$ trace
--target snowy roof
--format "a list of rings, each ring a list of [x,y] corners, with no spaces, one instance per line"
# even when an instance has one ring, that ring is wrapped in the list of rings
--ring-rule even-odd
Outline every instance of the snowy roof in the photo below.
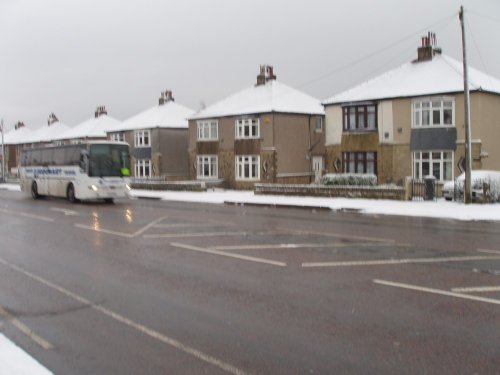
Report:
[[[239,115],[250,114],[275,112],[320,115],[324,115],[324,110],[319,100],[302,92],[285,85],[274,80],[270,80],[265,84],[252,86],[236,93],[200,111],[189,119],[198,119]]]
[[[58,121],[56,121],[50,125],[46,125],[33,131],[24,139],[24,143],[50,142],[54,140],[60,139],[60,135],[68,130],[69,128],[68,126]]]
[[[20,128],[11,130],[4,135],[4,143],[7,145],[12,144],[10,145],[21,144],[27,143],[24,141],[29,137],[32,132],[32,130],[26,127],[22,127]]]
[[[100,114],[97,118],[95,117],[85,121],[75,126],[60,134],[56,139],[68,139],[91,138],[106,138],[106,131],[112,128],[120,125],[120,121],[116,119],[105,114]]]
[[[124,121],[111,129],[108,129],[107,132],[141,129],[160,128],[188,128],[188,123],[187,118],[192,115],[194,111],[182,105],[178,104],[173,101],[168,101],[168,102],[148,109]]]
[[[462,74],[463,68],[462,63],[448,56],[436,54],[432,60],[417,62],[409,62],[350,89],[335,95],[323,101],[325,105],[331,104],[403,97],[409,97],[460,92],[464,91]],[[500,94],[500,80],[475,69],[469,66],[468,71],[470,91],[485,91]]]

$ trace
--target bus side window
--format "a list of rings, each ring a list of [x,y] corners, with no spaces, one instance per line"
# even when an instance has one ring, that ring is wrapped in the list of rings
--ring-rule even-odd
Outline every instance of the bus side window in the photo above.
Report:
[[[82,150],[80,154],[80,161],[79,163],[80,169],[82,172],[86,172],[87,171],[88,161],[88,155],[86,151],[84,150]]]

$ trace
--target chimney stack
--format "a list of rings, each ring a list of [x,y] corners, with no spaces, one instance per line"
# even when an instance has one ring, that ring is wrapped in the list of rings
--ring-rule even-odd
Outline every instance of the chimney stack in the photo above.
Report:
[[[418,56],[416,62],[430,61],[436,53],[441,53],[441,49],[436,46],[437,42],[436,41],[436,33],[428,32],[427,36],[423,36],[421,39],[421,46],[417,50]]]
[[[174,100],[171,90],[167,90],[163,92],[161,92],[161,95],[159,99],[159,105],[164,105],[164,104]]]
[[[100,106],[96,108],[95,113],[95,118],[97,118],[102,115],[107,115],[107,112],[105,106]]]
[[[15,127],[14,125],[15,130],[17,130],[26,126],[25,125],[23,122],[19,121],[15,124]]]
[[[52,112],[49,116],[48,121],[48,126],[50,126],[54,123],[59,121],[55,114],[53,113]]]
[[[269,65],[261,65],[260,68],[260,73],[257,77],[257,86],[266,84],[268,81],[277,79],[275,74],[274,76],[273,66]]]

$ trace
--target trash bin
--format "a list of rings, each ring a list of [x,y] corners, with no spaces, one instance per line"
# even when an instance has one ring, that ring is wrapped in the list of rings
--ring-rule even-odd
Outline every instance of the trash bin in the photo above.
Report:
[[[434,176],[430,175],[431,176],[425,176],[424,179],[425,192],[424,199],[427,200],[433,200],[435,199],[435,195],[436,179]]]

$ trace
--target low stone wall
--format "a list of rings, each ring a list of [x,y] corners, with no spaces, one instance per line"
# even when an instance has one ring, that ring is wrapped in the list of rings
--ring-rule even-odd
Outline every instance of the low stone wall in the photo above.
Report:
[[[380,199],[401,200],[405,200],[405,190],[403,187],[389,186],[341,186],[309,185],[265,184],[255,184],[254,189],[254,194],[287,195],[303,196],[326,197],[363,198],[372,199]]]
[[[209,188],[221,188],[225,187],[225,180],[201,181],[196,180],[192,181],[166,181],[160,178],[150,178],[146,179],[132,178],[131,181],[131,188],[135,189],[150,190],[155,190],[160,191],[164,190],[177,191],[205,191]]]

